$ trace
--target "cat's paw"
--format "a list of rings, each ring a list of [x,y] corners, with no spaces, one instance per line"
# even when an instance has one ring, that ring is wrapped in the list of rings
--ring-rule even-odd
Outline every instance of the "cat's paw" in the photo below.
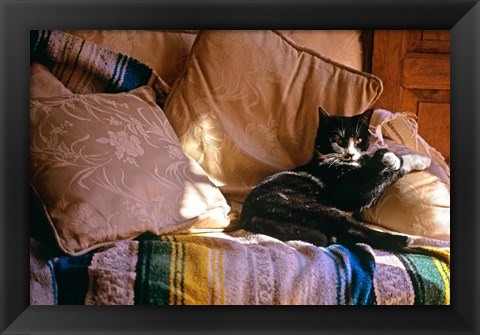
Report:
[[[391,152],[386,152],[383,156],[381,161],[386,167],[392,170],[399,170],[402,164],[402,163],[401,159]]]
[[[403,163],[402,170],[406,173],[408,173],[415,170],[418,171],[424,170],[429,167],[431,163],[431,159],[428,157],[423,155],[417,154],[408,154],[402,156]]]

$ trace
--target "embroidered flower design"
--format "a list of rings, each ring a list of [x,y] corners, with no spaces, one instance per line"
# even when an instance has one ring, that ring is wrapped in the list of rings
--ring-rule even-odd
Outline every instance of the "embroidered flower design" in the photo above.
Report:
[[[117,120],[112,116],[113,117],[110,117],[109,121],[110,125],[113,125],[117,126],[121,125],[121,122]]]
[[[167,145],[169,146],[165,146],[165,147],[168,151],[170,158],[178,160],[182,160],[184,158],[184,154],[181,148],[178,147],[173,145]]]
[[[137,136],[133,135],[129,135],[126,131],[112,132],[114,131],[108,131],[109,138],[100,138],[96,140],[98,143],[102,143],[104,144],[108,143],[112,146],[116,148],[115,154],[119,160],[123,160],[124,163],[129,163],[138,167],[138,165],[135,160],[134,157],[142,156],[144,153],[144,149],[140,145],[140,141]]]
[[[62,220],[69,226],[71,230],[77,232],[87,234],[90,230],[95,229],[99,226],[99,221],[94,212],[89,204],[85,203],[71,205],[62,216]]]
[[[150,206],[136,202],[132,202],[128,200],[124,200],[123,203],[127,212],[129,217],[133,218],[139,222],[146,230],[152,224],[155,218],[153,214],[148,207]]]
[[[57,126],[51,125],[51,130],[49,134],[50,135],[46,143],[47,147],[51,148],[55,148],[59,143],[59,137],[68,133],[68,128],[69,128],[73,127],[73,123],[72,123],[68,121],[64,121],[64,122]]]

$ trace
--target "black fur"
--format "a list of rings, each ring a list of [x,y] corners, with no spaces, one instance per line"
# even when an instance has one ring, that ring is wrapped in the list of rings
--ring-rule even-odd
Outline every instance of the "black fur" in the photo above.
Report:
[[[319,246],[325,246],[335,243],[350,245],[360,242],[369,244],[373,247],[388,250],[401,250],[409,245],[410,241],[407,237],[375,231],[364,226],[359,214],[364,209],[370,207],[375,203],[389,186],[410,170],[403,166],[403,158],[394,155],[385,149],[381,149],[370,155],[366,153],[369,143],[368,125],[372,114],[372,109],[355,117],[342,117],[328,116],[320,107],[320,120],[315,143],[315,151],[310,162],[292,171],[281,172],[267,178],[252,190],[245,200],[240,219],[241,226],[248,231],[266,234],[284,241],[291,240],[303,240]],[[348,147],[349,140],[351,153],[338,152],[342,148]],[[356,152],[352,159],[351,152]]]

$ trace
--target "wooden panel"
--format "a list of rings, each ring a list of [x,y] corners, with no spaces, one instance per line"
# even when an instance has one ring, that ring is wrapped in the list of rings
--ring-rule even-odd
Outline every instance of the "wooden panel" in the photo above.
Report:
[[[404,48],[405,36],[404,31],[389,30],[374,31],[374,41],[373,45],[374,49],[372,65],[372,74],[379,76],[383,84],[383,92],[379,99],[374,106],[376,108],[382,108],[393,111],[400,111],[401,104],[402,90],[399,80],[401,76],[401,70],[400,66],[402,57],[404,53]]]
[[[422,40],[427,40],[442,41],[446,41],[450,40],[450,31],[446,30],[422,30]]]
[[[419,134],[431,145],[432,145],[443,154],[449,163],[450,149],[450,108],[449,104],[443,103],[437,103],[421,102],[418,106],[418,114]]]
[[[447,30],[414,30],[410,31],[406,31],[407,49],[408,52],[422,52],[426,53],[447,54],[450,52],[450,32]]]
[[[428,102],[433,103],[446,104],[450,104],[450,91],[446,90],[410,90],[404,89],[402,96],[402,102],[401,111],[406,111],[414,113],[418,115],[418,110],[420,102],[426,103]]]
[[[417,115],[420,135],[432,146],[438,150],[445,156],[448,164],[450,155],[450,84],[449,31],[417,30],[389,31],[383,30],[376,30],[374,34],[372,74],[377,75],[382,81],[384,85],[384,91],[374,108],[382,108],[395,112],[411,112]]]
[[[403,59],[402,74],[402,86],[406,88],[419,89],[435,89],[446,90],[450,89],[450,59],[448,55],[413,54],[409,54]]]

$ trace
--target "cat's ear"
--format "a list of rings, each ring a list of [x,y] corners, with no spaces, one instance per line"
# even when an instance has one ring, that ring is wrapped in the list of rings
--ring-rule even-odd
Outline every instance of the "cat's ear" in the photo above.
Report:
[[[329,118],[330,116],[320,105],[318,111],[319,112],[320,120],[323,119]]]
[[[373,109],[370,109],[359,115],[359,121],[367,125],[369,125],[373,112]]]

